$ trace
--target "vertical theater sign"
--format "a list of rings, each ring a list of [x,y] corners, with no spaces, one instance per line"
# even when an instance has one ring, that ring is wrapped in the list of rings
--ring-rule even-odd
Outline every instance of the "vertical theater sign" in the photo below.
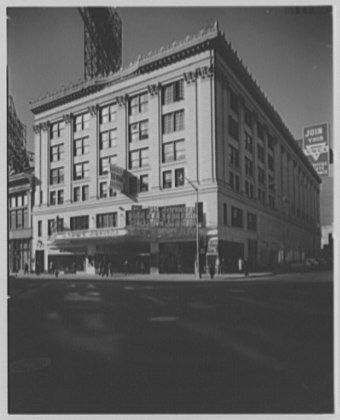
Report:
[[[328,176],[329,170],[329,148],[328,127],[328,123],[323,123],[303,128],[303,149],[305,154],[309,159],[312,165],[319,176],[323,177]]]

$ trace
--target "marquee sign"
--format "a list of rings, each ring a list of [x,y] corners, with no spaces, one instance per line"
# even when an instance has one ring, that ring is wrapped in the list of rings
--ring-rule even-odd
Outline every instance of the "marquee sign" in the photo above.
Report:
[[[312,165],[319,176],[328,176],[329,154],[328,126],[328,123],[321,124],[305,127],[303,131],[303,149],[305,154],[309,159]]]

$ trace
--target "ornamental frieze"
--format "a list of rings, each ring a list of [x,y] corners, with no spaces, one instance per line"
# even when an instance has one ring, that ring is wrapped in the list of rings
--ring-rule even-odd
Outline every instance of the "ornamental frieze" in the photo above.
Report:
[[[185,72],[184,75],[184,79],[188,85],[189,84],[192,83],[196,81],[196,72],[191,71],[189,72]]]
[[[49,129],[50,125],[50,123],[48,122],[43,122],[45,123],[40,123],[39,125],[42,131],[47,131]]]
[[[41,130],[40,124],[36,124],[38,125],[33,125],[33,130],[35,134],[39,134],[40,132],[40,128]]]

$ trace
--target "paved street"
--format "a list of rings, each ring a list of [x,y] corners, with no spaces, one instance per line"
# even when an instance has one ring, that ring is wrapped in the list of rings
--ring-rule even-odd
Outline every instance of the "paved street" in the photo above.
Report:
[[[11,279],[9,283],[9,410],[11,414],[36,413],[70,414],[75,413],[300,413],[331,413],[333,409],[333,285],[331,272],[291,274],[250,278],[178,281],[118,278],[112,279],[39,278]]]

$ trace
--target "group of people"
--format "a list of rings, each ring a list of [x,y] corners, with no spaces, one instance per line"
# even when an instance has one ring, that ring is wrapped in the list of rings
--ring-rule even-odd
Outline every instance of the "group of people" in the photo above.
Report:
[[[248,262],[247,259],[243,259],[241,256],[238,261],[238,269],[240,273],[244,273],[245,276],[248,276],[249,274]],[[209,273],[211,278],[214,278],[216,272],[219,273],[218,266],[217,264],[212,262],[212,263],[209,264]]]

